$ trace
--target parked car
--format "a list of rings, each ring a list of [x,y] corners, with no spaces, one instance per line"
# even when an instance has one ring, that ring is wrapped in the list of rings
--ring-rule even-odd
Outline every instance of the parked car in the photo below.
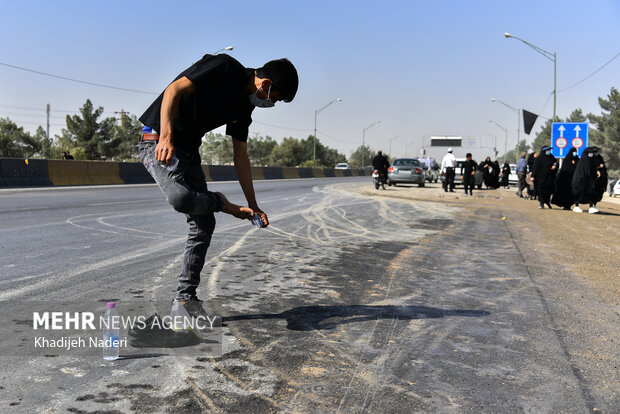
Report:
[[[610,197],[614,197],[618,195],[620,195],[620,179],[616,179],[612,181],[609,186],[609,193]]]
[[[352,169],[351,165],[347,163],[339,163],[333,168],[336,169],[340,169],[345,170]]]
[[[419,157],[418,159],[422,164],[425,170],[426,178],[428,182],[433,182],[437,183],[439,179],[439,173],[440,167],[434,158],[424,157]]]
[[[388,170],[388,180],[387,182],[389,186],[393,185],[395,186],[400,183],[414,184],[418,184],[419,187],[425,187],[426,176],[422,164],[418,159],[412,158],[399,158],[394,160]]]
[[[518,183],[518,175],[516,171],[516,164],[509,164],[511,170],[509,177],[509,184],[512,185],[517,185]]]

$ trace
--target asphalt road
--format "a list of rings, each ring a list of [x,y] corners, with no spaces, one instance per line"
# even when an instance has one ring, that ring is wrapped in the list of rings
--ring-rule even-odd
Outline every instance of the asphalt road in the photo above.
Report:
[[[350,183],[369,183],[369,178],[257,181],[258,204],[269,214],[272,225],[264,230],[220,213],[198,296],[206,300],[208,310],[221,317],[219,352],[207,352],[200,345],[190,349],[190,357],[148,352],[106,363],[98,356],[15,356],[11,340],[0,342],[0,412],[148,413],[251,412],[376,412],[380,413],[441,412],[619,412],[617,342],[606,360],[576,357],[592,328],[587,322],[592,318],[617,341],[618,313],[604,304],[578,279],[534,258],[524,259],[523,242],[507,231],[500,212],[489,216],[438,202],[414,202],[360,195],[347,190]],[[111,187],[0,191],[0,298],[4,313],[15,303],[92,302],[94,309],[112,298],[121,304],[152,300],[165,302],[173,298],[187,226],[183,216],[171,210],[156,186]],[[212,183],[209,188],[226,193],[232,201],[243,202],[237,183]],[[11,315],[12,322],[28,325],[29,315]],[[398,191],[425,191],[417,188],[403,188]],[[0,333],[5,338],[12,334],[4,328]]]

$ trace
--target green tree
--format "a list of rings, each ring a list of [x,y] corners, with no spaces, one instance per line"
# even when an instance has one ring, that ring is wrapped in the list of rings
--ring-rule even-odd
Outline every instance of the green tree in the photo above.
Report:
[[[278,144],[271,136],[262,137],[257,132],[254,137],[250,137],[247,144],[248,156],[252,165],[261,166],[265,166],[269,164],[271,154],[273,150]]]
[[[504,161],[508,161],[510,163],[516,163],[517,161],[517,157],[520,157],[521,152],[528,152],[530,147],[527,143],[526,140],[521,140],[517,146],[516,157],[515,155],[515,151],[516,150],[512,149],[506,153],[503,157],[500,157],[500,161],[503,163]]]
[[[202,144],[199,150],[201,157],[203,163],[211,165],[229,165],[233,163],[233,153],[232,138],[218,133],[209,132],[202,138]]]
[[[131,115],[123,111],[119,124],[112,118],[108,118],[104,121],[112,120],[112,140],[103,144],[101,149],[102,153],[107,159],[122,160],[138,160],[138,152],[137,139],[142,128],[142,124],[135,115]]]
[[[358,147],[351,155],[349,158],[349,163],[352,167],[356,168],[371,164],[373,157],[376,155],[374,151],[371,150],[369,146],[365,145]],[[360,164],[361,160],[363,160],[363,164]]]
[[[88,99],[80,109],[80,115],[66,116],[66,129],[62,129],[62,135],[60,138],[61,144],[81,148],[86,159],[99,159],[113,154],[120,141],[114,138],[114,118],[109,118],[105,119],[101,122],[97,122],[103,111],[103,107],[99,107],[95,109],[91,101]]]
[[[0,118],[0,156],[5,157],[24,157],[24,150],[25,144],[23,144],[29,140],[29,134],[23,130],[23,127],[19,127],[12,121],[8,118]]]
[[[274,147],[270,156],[270,164],[275,166],[290,167],[295,167],[301,164],[302,162],[307,161],[307,149],[298,139],[291,137],[284,139],[280,144]]]
[[[618,174],[620,169],[620,93],[616,88],[612,87],[606,99],[599,97],[599,104],[603,111],[600,117],[589,113],[588,118],[595,129],[591,129],[590,134],[590,145],[595,145],[600,147],[608,169],[613,170],[613,175]]]
[[[316,167],[326,167],[333,168],[337,163],[346,162],[346,156],[340,153],[335,149],[333,149],[321,143],[317,137],[316,142]],[[312,166],[314,146],[314,135],[309,135],[306,139],[301,141],[301,142],[304,147],[305,161],[310,161],[310,163],[304,162],[304,165]]]

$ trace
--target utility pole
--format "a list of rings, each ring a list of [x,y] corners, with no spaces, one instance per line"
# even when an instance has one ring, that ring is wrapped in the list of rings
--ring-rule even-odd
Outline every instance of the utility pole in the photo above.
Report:
[[[124,128],[124,116],[126,113],[122,108],[119,113],[119,111],[115,111],[114,113],[116,114],[120,114],[120,124],[121,128]]]
[[[49,142],[50,136],[50,131],[49,133],[50,125],[50,104],[48,103],[46,107],[47,119],[47,128],[46,133],[48,142]]]

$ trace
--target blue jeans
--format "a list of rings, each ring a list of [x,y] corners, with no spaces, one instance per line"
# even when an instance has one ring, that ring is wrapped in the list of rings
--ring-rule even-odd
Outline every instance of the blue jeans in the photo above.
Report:
[[[222,199],[213,192],[208,191],[205,175],[202,169],[198,152],[189,152],[179,148],[175,148],[175,154],[179,161],[175,171],[168,171],[155,157],[154,151],[157,141],[140,141],[139,146],[141,161],[162,191],[170,205],[177,211],[185,214],[189,227],[188,236],[184,252],[182,268],[178,283],[176,300],[188,300],[196,298],[196,290],[200,282],[200,274],[204,265],[206,255],[216,223],[214,213],[222,210]]]

